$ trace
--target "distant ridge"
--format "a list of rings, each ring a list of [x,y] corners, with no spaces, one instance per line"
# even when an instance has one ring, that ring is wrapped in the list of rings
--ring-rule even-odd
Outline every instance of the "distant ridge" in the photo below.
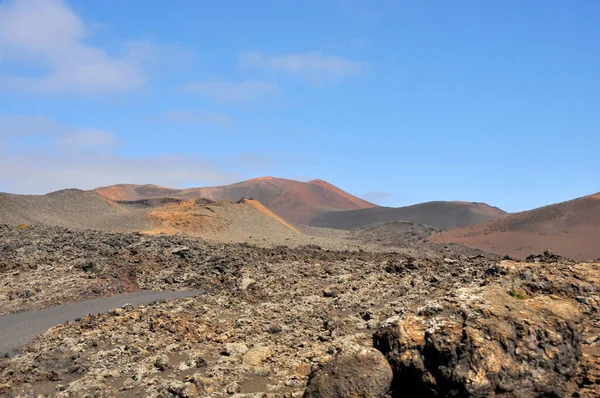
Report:
[[[268,176],[252,179],[224,186],[183,189],[171,189],[153,185],[143,185],[121,184],[98,188],[94,191],[111,200],[131,200],[152,199],[168,197],[184,199],[201,197],[213,200],[226,199],[236,201],[246,198],[254,198],[276,214],[289,222],[304,224],[309,224],[316,215],[328,211],[365,209],[378,206],[352,195],[325,181],[317,179],[308,182],[304,182]]]
[[[591,195],[560,203],[542,207],[533,210],[512,214],[484,223],[433,235],[430,239],[435,242],[444,243],[457,243],[501,254],[506,254],[519,258],[524,258],[531,254],[539,254],[546,250],[577,260],[594,260],[600,257],[600,193]]]
[[[433,201],[414,205],[396,208],[388,207],[379,207],[347,211],[327,212],[318,215],[311,221],[311,225],[315,226],[344,229],[361,227],[377,223],[397,221],[408,221],[430,226],[440,229],[457,228],[494,219],[507,214],[502,210],[484,203],[437,201]]]

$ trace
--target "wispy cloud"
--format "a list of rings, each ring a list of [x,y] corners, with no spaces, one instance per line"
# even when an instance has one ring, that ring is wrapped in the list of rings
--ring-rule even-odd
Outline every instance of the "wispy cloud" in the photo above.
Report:
[[[213,185],[230,183],[239,179],[239,174],[222,171],[215,165],[203,158],[182,154],[169,154],[138,158],[98,151],[67,150],[63,149],[56,151],[32,152],[11,152],[0,153],[0,177],[6,190],[16,193],[39,194],[66,188],[92,189],[97,187],[120,183],[156,184],[175,187],[182,186],[191,182],[195,185]],[[13,167],[17,163],[21,167]]]
[[[86,129],[78,129],[60,139],[61,144],[67,147],[86,147],[90,148],[107,147],[113,146],[119,143],[119,139],[115,134],[105,131],[97,129],[88,128]]]
[[[123,182],[132,183],[152,183],[175,187],[193,183],[197,185],[209,185],[230,183],[240,179],[237,170],[247,170],[246,166],[241,164],[244,159],[236,160],[235,164],[222,164],[213,162],[203,157],[187,154],[169,153],[153,156],[137,157],[124,154],[122,150],[127,148],[123,145],[116,146],[121,143],[118,136],[108,131],[91,128],[75,128],[64,125],[46,117],[21,115],[17,117],[9,117],[0,114],[0,121],[11,121],[13,128],[7,130],[7,134],[0,128],[0,168],[1,189],[16,193],[42,193],[71,187],[86,189]],[[23,128],[33,123],[38,125],[34,128]]]
[[[4,73],[0,75],[0,89],[7,90],[48,93],[53,92],[93,93],[124,91],[138,88],[144,83],[145,77],[139,65],[126,57],[114,57],[99,48],[84,43],[83,39],[90,28],[78,15],[61,0],[15,0],[0,4],[0,45],[2,45],[5,58],[19,65],[26,64],[44,68],[45,74],[39,77],[33,77],[22,74],[8,74]]]
[[[364,62],[355,61],[336,55],[325,55],[319,52],[280,54],[265,54],[259,51],[252,52],[242,52],[239,56],[239,63],[242,68],[253,68],[271,72],[279,72],[291,75],[305,77],[318,80],[330,78],[339,79],[353,77],[362,74],[366,66]]]
[[[226,115],[219,113],[203,112],[199,112],[191,110],[170,110],[157,115],[158,118],[172,122],[183,123],[201,123],[212,124],[224,127],[230,127],[234,125],[233,120]]]
[[[0,114],[0,136],[15,136],[34,135],[57,134],[65,130],[65,126],[43,115],[22,115]]]
[[[369,191],[362,195],[362,198],[368,201],[376,204],[380,204],[387,199],[388,199],[394,195],[390,193],[385,191],[377,190],[373,190],[375,191]]]
[[[181,87],[182,91],[200,95],[217,102],[228,103],[241,103],[265,98],[276,94],[279,90],[278,84],[274,82],[270,82],[251,80],[239,82],[220,80],[206,80],[208,81],[189,82]]]
[[[91,128],[74,128],[40,115],[11,117],[0,115],[0,147],[0,190],[16,193],[39,194],[66,188],[89,189],[119,183],[156,184],[173,187],[184,187],[229,184],[257,174],[277,174],[273,171],[298,160],[282,154],[263,152],[247,152],[223,154],[217,158],[211,157],[209,150],[205,154],[167,153],[151,156],[135,156],[127,154],[127,142],[122,142],[116,134],[103,130]],[[168,115],[177,118],[197,118],[197,112],[171,111]],[[2,121],[11,121],[13,128],[3,132]],[[37,128],[27,129],[21,128],[35,124]]]

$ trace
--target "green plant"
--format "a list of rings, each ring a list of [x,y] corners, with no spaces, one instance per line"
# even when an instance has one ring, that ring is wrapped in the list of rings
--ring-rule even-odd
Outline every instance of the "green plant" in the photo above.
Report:
[[[529,298],[529,296],[525,290],[519,288],[513,287],[509,289],[507,293],[517,300],[524,300]]]

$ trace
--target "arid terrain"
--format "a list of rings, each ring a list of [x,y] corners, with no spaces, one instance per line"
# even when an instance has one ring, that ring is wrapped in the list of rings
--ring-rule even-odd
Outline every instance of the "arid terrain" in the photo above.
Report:
[[[14,226],[21,225],[49,225],[81,230],[87,229],[109,232],[138,232],[146,234],[174,234],[181,233],[191,236],[222,242],[241,242],[298,245],[312,243],[326,244],[325,240],[316,235],[309,237],[302,233],[299,229],[277,215],[256,200],[246,199],[236,202],[225,199],[216,201],[202,198],[188,199],[161,198],[126,201],[112,201],[94,192],[70,189],[43,195],[20,195],[0,194],[0,223]],[[344,232],[328,231],[328,234],[344,235]]]
[[[127,304],[98,315],[79,316],[55,326],[0,361],[0,396],[115,397],[600,397],[600,263],[580,262],[541,250],[519,259],[457,244],[438,237],[460,230],[439,231],[456,222],[475,222],[477,217],[500,217],[474,226],[498,225],[519,216],[523,225],[533,225],[526,213],[505,215],[498,209],[482,204],[438,202],[416,206],[422,217],[439,220],[437,225],[397,217],[405,210],[382,208],[365,209],[393,215],[366,224],[363,218],[346,221],[360,228],[324,228],[298,223],[314,205],[297,206],[288,200],[279,203],[299,212],[288,219],[250,195],[234,200],[165,194],[161,187],[122,185],[91,191],[66,190],[40,196],[0,195],[0,315],[15,314],[134,292],[199,292],[192,297],[134,305]],[[569,213],[574,227],[589,218],[574,218],[584,208],[592,216],[595,196],[549,211]],[[536,220],[548,213],[546,208],[533,211]],[[362,210],[338,211],[347,217]],[[330,184],[310,182],[330,190]]]
[[[245,198],[253,198],[259,201],[280,216],[291,222],[307,224],[318,214],[325,211],[340,210],[350,210],[374,207],[377,206],[352,195],[322,180],[315,180],[304,182],[272,177],[261,177],[226,186],[183,189],[172,189],[150,185],[117,185],[99,188],[94,191],[111,200],[130,200],[149,199],[166,197],[187,199],[200,197],[212,200],[228,199],[234,201],[238,201]]]
[[[259,1],[0,0],[0,398],[600,398],[600,192],[597,155],[600,141],[600,0],[559,1],[281,0]]]
[[[549,250],[577,260],[589,260],[600,259],[600,193],[565,202],[547,206],[524,212],[512,214],[486,222],[458,229],[443,232],[432,236],[431,240],[440,243],[453,242],[497,253],[510,255],[522,259],[531,254]]]
[[[410,221],[441,229],[458,228],[495,219],[507,214],[501,210],[483,203],[459,202],[449,202],[437,201],[396,208],[384,207],[377,207],[355,210],[326,212],[317,216],[311,221],[311,225],[333,228],[340,228],[344,229],[361,227],[375,223],[395,221]]]
[[[200,396],[278,397],[313,396],[421,396],[485,396],[599,396],[599,315],[600,264],[576,263],[547,254],[522,263],[476,252],[458,254],[448,248],[423,245],[417,256],[398,251],[330,251],[315,246],[262,248],[244,244],[213,244],[181,236],[162,236],[65,230],[57,227],[1,228],[3,246],[1,268],[3,287],[2,308],[7,313],[141,289],[201,289],[206,292],[196,297],[143,306],[117,308],[104,315],[88,316],[53,328],[24,347],[19,355],[0,361],[0,390],[5,396],[28,396],[29,392],[68,397],[93,396],[195,397]],[[326,394],[330,390],[359,392],[345,395]]]

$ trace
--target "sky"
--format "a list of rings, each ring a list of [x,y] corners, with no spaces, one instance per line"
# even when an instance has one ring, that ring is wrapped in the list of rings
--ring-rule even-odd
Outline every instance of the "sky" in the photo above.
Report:
[[[181,1],[135,0],[0,0],[0,191],[16,193],[43,193],[65,188],[89,189],[116,183],[149,183],[172,187],[221,185],[265,175],[301,180],[322,179],[380,205],[401,206],[432,200],[459,200],[485,202],[511,212],[534,208],[600,191],[600,0],[466,0],[440,1],[342,0]]]

